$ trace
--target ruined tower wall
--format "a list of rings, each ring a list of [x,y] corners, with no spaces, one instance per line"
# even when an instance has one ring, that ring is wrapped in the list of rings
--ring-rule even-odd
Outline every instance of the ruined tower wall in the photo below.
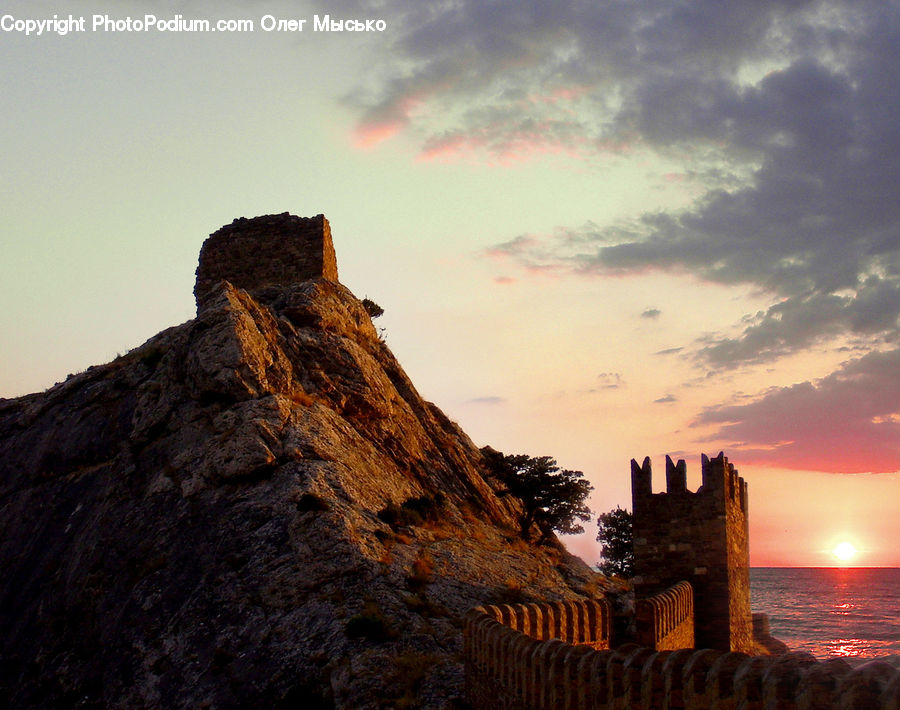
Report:
[[[237,287],[252,291],[272,285],[289,285],[312,279],[323,278],[338,282],[337,264],[328,221],[322,214],[307,219],[284,213],[247,219],[239,218],[210,235],[201,248],[194,292],[198,305],[220,280],[227,280]]]
[[[634,555],[635,593],[638,598],[655,595],[683,580],[691,583],[694,593],[696,647],[733,651],[752,651],[752,621],[750,608],[747,497],[746,484],[722,453],[712,460],[702,456],[702,485],[695,494],[686,489],[686,466],[682,459],[676,466],[667,456],[666,493],[652,494],[652,477],[650,461],[647,457],[641,466],[632,460],[632,486],[634,525]]]

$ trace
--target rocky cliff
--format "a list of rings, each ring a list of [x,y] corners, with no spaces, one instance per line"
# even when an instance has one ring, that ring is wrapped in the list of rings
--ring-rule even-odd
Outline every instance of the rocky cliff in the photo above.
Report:
[[[234,222],[240,248],[223,258],[229,239],[218,232],[210,274],[198,269],[198,317],[159,334],[126,355],[69,378],[46,391],[0,403],[0,708],[304,708],[455,707],[462,693],[461,618],[472,605],[533,598],[560,599],[603,593],[605,582],[557,544],[535,548],[518,539],[513,499],[499,497],[478,449],[455,424],[419,395],[378,335],[364,306],[339,282],[333,257],[315,260],[323,271],[281,269],[293,277],[243,279],[254,238],[270,262],[280,239],[286,255],[298,253],[291,231],[308,233],[309,223],[283,215]],[[330,233],[323,217],[311,247],[328,255]]]

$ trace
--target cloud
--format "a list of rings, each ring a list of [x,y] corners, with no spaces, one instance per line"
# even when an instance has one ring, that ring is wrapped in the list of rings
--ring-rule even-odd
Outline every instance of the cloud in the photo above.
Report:
[[[889,472],[900,470],[900,348],[883,352],[873,352],[847,362],[839,369],[821,380],[772,389],[756,400],[746,404],[709,408],[703,411],[693,425],[718,425],[712,437],[716,441],[729,441],[728,449],[748,462],[775,465],[786,468],[842,473]]]
[[[660,316],[661,312],[658,308],[646,308],[641,314],[640,318],[651,319],[656,319]]]
[[[741,325],[741,331],[695,343],[695,355],[705,367],[724,368],[774,360],[792,351],[842,336],[893,342],[900,316],[900,203],[894,195],[900,180],[900,125],[890,107],[900,101],[900,67],[894,58],[900,39],[900,10],[896,4],[864,0],[724,1],[620,3],[543,2],[489,3],[467,0],[413,8],[388,0],[376,6],[392,17],[392,44],[347,100],[359,111],[358,141],[369,145],[401,130],[419,143],[422,160],[478,159],[506,163],[558,152],[587,158],[638,149],[654,151],[682,163],[676,175],[703,189],[695,204],[680,212],[645,213],[618,224],[561,225],[553,234],[524,236],[494,247],[491,254],[516,260],[535,273],[598,275],[638,273],[653,269],[686,272],[719,284],[748,284],[771,296],[771,306]]]
[[[618,389],[624,386],[625,383],[620,373],[616,372],[604,372],[597,375],[598,385],[590,390],[592,392],[604,389]]]
[[[467,404],[490,405],[488,406],[498,405],[506,403],[506,398],[498,396],[481,396],[483,397],[478,397],[467,400]]]
[[[389,51],[381,51],[346,102],[358,111],[360,143],[399,133],[418,145],[420,160],[467,160],[506,165],[551,154],[576,155],[590,168],[612,154],[657,154],[675,166],[659,180],[689,182],[698,197],[686,209],[639,213],[615,223],[562,224],[548,233],[515,235],[483,253],[488,258],[519,264],[529,274],[592,278],[661,271],[687,273],[707,282],[748,287],[769,300],[763,309],[694,342],[658,352],[690,357],[709,374],[749,364],[771,363],[798,350],[821,345],[849,347],[862,355],[828,376],[703,411],[695,424],[717,427],[716,437],[733,442],[744,458],[791,467],[831,471],[883,471],[900,469],[897,383],[900,376],[900,203],[895,194],[900,180],[900,126],[894,107],[900,103],[900,5],[880,0],[721,0],[622,2],[520,0],[514,3],[467,0],[412,5],[395,0],[359,0],[357,5],[392,17]],[[599,388],[619,387],[616,373],[602,373]],[[660,315],[648,307],[641,317]]]
[[[658,404],[667,403],[672,403],[677,401],[677,397],[671,394],[668,394],[660,398],[654,400],[654,403],[660,403]]]
[[[520,0],[514,3],[467,0],[413,5],[395,0],[358,0],[356,7],[392,17],[389,52],[384,46],[346,102],[359,113],[357,135],[362,146],[399,133],[418,146],[420,160],[465,160],[507,165],[561,153],[583,159],[588,169],[611,154],[656,154],[674,165],[660,182],[683,181],[697,191],[694,203],[683,209],[635,214],[616,223],[562,224],[549,233],[516,235],[484,252],[485,257],[517,264],[528,274],[592,278],[669,271],[720,284],[745,286],[768,298],[766,306],[722,331],[658,353],[691,356],[708,374],[749,364],[770,363],[799,350],[825,344],[850,347],[864,354],[828,376],[702,411],[695,425],[711,426],[749,461],[827,471],[883,471],[900,469],[898,395],[900,373],[900,205],[895,190],[900,181],[900,126],[894,107],[900,103],[900,6],[880,0],[721,0],[622,2]],[[597,389],[621,387],[617,373],[602,373]],[[649,307],[640,317],[659,316]],[[656,402],[675,401],[670,393]]]

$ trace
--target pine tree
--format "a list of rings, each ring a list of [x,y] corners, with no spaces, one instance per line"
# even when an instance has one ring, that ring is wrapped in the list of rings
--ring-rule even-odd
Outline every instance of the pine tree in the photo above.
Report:
[[[526,455],[505,455],[489,447],[482,449],[491,472],[507,487],[500,495],[513,495],[521,501],[524,509],[519,521],[522,536],[528,541],[533,526],[537,526],[540,533],[538,545],[547,540],[554,531],[567,534],[581,533],[585,530],[577,521],[590,519],[592,513],[584,502],[593,487],[583,477],[583,472],[560,469],[555,459],[549,456],[533,457]]]
[[[600,571],[607,575],[616,575],[629,578],[633,575],[633,514],[618,507],[614,510],[600,515],[598,519],[599,532],[596,539],[602,543],[602,555],[603,561],[600,567]]]

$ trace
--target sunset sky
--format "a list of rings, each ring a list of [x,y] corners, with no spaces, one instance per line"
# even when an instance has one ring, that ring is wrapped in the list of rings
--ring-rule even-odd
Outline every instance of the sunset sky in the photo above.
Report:
[[[664,455],[687,459],[689,487],[699,486],[699,454],[724,451],[749,483],[753,566],[838,565],[832,550],[846,540],[859,551],[849,564],[900,566],[900,118],[900,3],[890,1],[592,0],[230,2],[13,0],[0,9],[0,129],[4,148],[0,172],[0,397],[42,390],[93,364],[105,362],[194,315],[192,290],[198,250],[208,234],[235,218],[288,211],[305,217],[323,212],[331,223],[342,283],[384,306],[385,338],[421,393],[458,421],[480,447],[556,457],[562,467],[583,470],[594,486],[593,511],[630,506],[629,460],[652,456],[657,491],[664,485]],[[92,15],[143,20],[147,12],[161,19],[253,20],[253,32],[93,31]],[[14,27],[55,15],[85,17],[85,31],[27,36]],[[384,32],[316,32],[313,16],[384,20]],[[594,523],[568,546],[592,564],[600,558]],[[264,31],[263,17],[307,20],[303,32]]]

